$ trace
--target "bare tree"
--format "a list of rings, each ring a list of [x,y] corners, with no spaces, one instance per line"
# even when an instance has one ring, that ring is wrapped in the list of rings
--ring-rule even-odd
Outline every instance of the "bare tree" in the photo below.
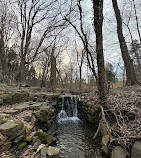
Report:
[[[134,8],[135,15],[136,21],[136,25],[139,37],[140,42],[141,44],[141,35],[139,27],[139,23],[137,14],[136,5],[134,0],[132,0]]]
[[[126,76],[127,78],[126,85],[134,85],[138,83],[138,82],[134,68],[132,60],[130,56],[129,55],[128,49],[127,46],[125,39],[123,35],[122,25],[122,21],[119,8],[118,7],[117,1],[116,0],[112,0],[113,6],[114,9],[117,22],[117,32],[120,45],[122,56],[125,66],[126,70]]]
[[[98,74],[98,86],[99,96],[102,106],[106,100],[106,94],[107,90],[106,79],[104,63],[103,45],[103,36],[102,32],[103,18],[103,0],[92,0],[94,13],[94,26],[96,37],[96,48],[97,58]]]
[[[86,56],[90,70],[91,70],[96,80],[96,84],[97,82],[97,75],[95,70],[94,61],[93,57],[92,52],[91,52],[89,47],[90,47],[87,33],[84,31],[83,18],[82,14],[82,10],[81,1],[83,0],[77,0],[77,8],[79,13],[79,17],[80,29],[78,29],[76,25],[72,22],[68,16],[67,14],[64,18],[64,20],[65,20],[72,26],[78,35],[82,42],[84,47],[85,53],[86,51]]]
[[[23,0],[17,0],[16,6],[17,10],[17,15],[19,12],[19,16],[17,19],[17,29],[19,34],[20,40],[20,71],[22,78],[22,79],[26,79],[24,75],[26,70],[26,65],[28,65],[35,61],[36,57],[45,50],[42,50],[42,49],[45,41],[50,32],[59,27],[64,26],[59,16],[59,8],[54,10],[54,13],[52,10],[53,7],[57,6],[57,1],[55,0],[51,1],[41,0],[35,1],[37,0]],[[35,34],[36,29],[37,30],[41,33],[38,36],[38,40],[37,40],[36,44],[33,45],[33,38],[37,38]]]
[[[3,76],[8,75],[7,60],[8,43],[8,42],[11,38],[11,37],[13,34],[14,26],[13,22],[14,18],[14,16],[13,12],[8,9],[8,5],[7,1],[2,1],[0,5],[0,67],[2,71]]]

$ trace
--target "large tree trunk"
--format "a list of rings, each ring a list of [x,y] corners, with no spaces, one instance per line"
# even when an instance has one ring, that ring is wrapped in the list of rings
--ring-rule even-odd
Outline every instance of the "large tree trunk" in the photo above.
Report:
[[[99,97],[102,104],[103,105],[106,100],[106,90],[107,92],[106,79],[104,63],[103,46],[103,37],[102,32],[103,16],[103,0],[93,0],[92,3],[93,1],[94,17],[94,23],[96,38],[96,48],[97,58],[98,74],[98,85]]]
[[[138,83],[136,75],[133,64],[131,57],[130,58],[128,50],[125,39],[123,35],[122,26],[122,21],[119,8],[118,9],[118,5],[116,0],[112,0],[113,6],[114,9],[117,22],[117,32],[120,45],[122,56],[125,66],[126,70],[126,76],[127,80],[126,81],[126,85],[134,85]]]

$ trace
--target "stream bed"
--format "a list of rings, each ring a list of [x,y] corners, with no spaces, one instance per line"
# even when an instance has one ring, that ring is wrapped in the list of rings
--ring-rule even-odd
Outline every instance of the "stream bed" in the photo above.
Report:
[[[89,126],[89,124],[85,122],[85,123],[78,118],[77,99],[77,97],[73,95],[69,96],[63,96],[61,97],[62,99],[60,108],[57,119],[58,120],[57,125],[57,134],[56,132],[58,139],[57,146],[61,149],[59,157],[62,158],[101,158],[97,156],[98,150],[98,141],[97,144],[95,144],[93,139],[94,131],[92,128],[92,126]]]
[[[64,120],[58,122],[57,129],[58,142],[57,146],[61,149],[60,154],[60,158],[99,158],[96,153],[97,153],[98,149],[96,146],[97,145],[93,143],[93,139],[91,134],[93,133],[91,128],[87,125],[77,118],[73,118],[74,117]]]

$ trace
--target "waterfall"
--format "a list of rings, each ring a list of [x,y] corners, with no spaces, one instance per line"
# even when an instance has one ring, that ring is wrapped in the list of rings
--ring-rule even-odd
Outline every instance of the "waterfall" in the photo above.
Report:
[[[77,97],[75,95],[69,96],[67,96],[63,95],[62,98],[62,108],[58,115],[58,119],[59,123],[61,121],[72,120],[76,121],[74,120],[79,120],[79,118],[77,116],[78,111],[77,110]]]

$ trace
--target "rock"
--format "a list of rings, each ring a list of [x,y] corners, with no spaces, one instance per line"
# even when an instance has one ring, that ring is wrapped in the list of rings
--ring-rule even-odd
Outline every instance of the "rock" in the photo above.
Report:
[[[5,110],[4,113],[14,115],[14,114],[18,114],[20,112],[17,110],[12,109],[10,110]]]
[[[28,115],[24,117],[24,121],[29,122],[33,121],[32,120],[32,116],[30,115]]]
[[[36,150],[38,149],[41,144],[41,142],[38,138],[33,145],[33,149]]]
[[[43,103],[36,103],[29,106],[30,111],[31,110],[40,110],[41,106],[42,108]]]
[[[123,148],[119,146],[117,146],[113,149],[112,153],[112,157],[110,158],[126,158],[126,157],[128,154],[127,150],[126,150]]]
[[[108,147],[107,146],[103,146],[101,149],[102,154],[104,154],[108,155]]]
[[[9,150],[11,146],[11,143],[8,139],[4,144],[0,146],[0,154],[2,154],[4,152]]]
[[[16,149],[18,151],[23,150],[27,145],[27,143],[26,142],[22,142],[19,144],[18,145]]]
[[[12,104],[12,95],[10,94],[1,94],[1,99],[3,99],[3,104]]]
[[[35,126],[30,125],[26,125],[26,133],[29,135],[32,131],[34,127]]]
[[[39,120],[44,123],[48,122],[48,121],[51,117],[51,111],[49,106],[45,107],[43,107],[40,109],[39,116]]]
[[[32,141],[34,136],[34,132],[32,132],[31,134],[30,132],[30,136],[29,134],[25,139],[25,141],[30,142]]]
[[[36,152],[37,153],[45,146],[46,148],[45,144],[41,144],[38,148]]]
[[[45,146],[41,148],[41,156],[43,157],[44,156],[46,158],[48,152],[46,146]]]
[[[0,133],[0,154],[2,154],[4,152],[9,150],[11,146],[11,142],[7,139],[9,138],[5,136]]]
[[[131,158],[141,158],[141,141],[136,141],[133,145],[131,152]]]
[[[16,91],[18,92],[14,93],[12,98],[13,102],[13,103],[17,103],[27,101],[29,100],[29,93],[26,91],[18,91],[20,92]]]
[[[102,145],[107,146],[110,140],[110,136],[108,135],[104,135],[102,138]]]
[[[39,154],[38,152],[35,156],[35,158],[40,158],[41,156],[40,152]]]
[[[20,111],[18,112],[22,112],[29,109],[29,105],[25,104],[21,105],[23,104],[18,104],[18,106],[14,107],[14,109]]]
[[[0,113],[0,124],[2,124],[6,122],[10,119],[11,115],[9,114],[2,113],[1,115]]]
[[[55,156],[59,155],[60,152],[60,148],[50,146],[47,148],[47,152],[48,156]]]
[[[38,137],[39,136],[33,136],[32,143],[33,144],[37,141]]]
[[[8,137],[1,134],[0,135],[0,146],[2,146],[8,139]]]
[[[24,136],[26,135],[21,135],[19,136],[12,141],[13,144],[17,144],[26,137]]]
[[[4,104],[3,103],[3,99],[0,98],[0,105]]]
[[[99,107],[96,106],[92,108],[89,108],[90,112],[89,110],[89,113],[87,113],[87,120],[90,122],[94,124],[99,124],[100,118],[99,116],[100,112],[101,112]]]
[[[41,156],[46,158],[47,154],[47,149],[45,145],[46,144],[41,144],[37,150],[36,152],[37,154],[40,150],[41,152],[40,151],[41,155]]]
[[[43,144],[47,144],[50,145],[54,142],[55,138],[50,135],[47,134],[41,130],[39,131],[38,131],[37,135],[40,140]]]
[[[4,135],[8,136],[10,140],[14,139],[15,138],[21,134],[25,132],[25,130],[23,122],[16,120],[8,120],[7,122],[1,125],[0,126],[0,130]]]

